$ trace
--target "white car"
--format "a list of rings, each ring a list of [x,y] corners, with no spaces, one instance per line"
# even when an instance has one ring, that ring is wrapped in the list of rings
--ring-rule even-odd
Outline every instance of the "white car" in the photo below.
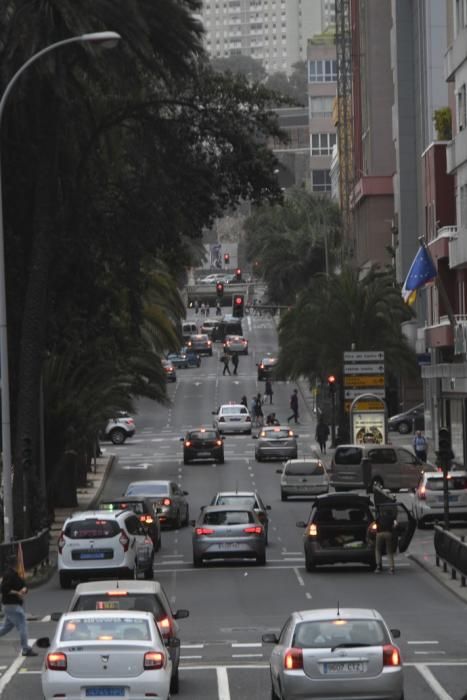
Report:
[[[248,341],[245,337],[237,335],[227,335],[224,342],[224,348],[225,352],[230,353],[236,353],[241,354],[248,355]]]
[[[311,497],[329,492],[329,477],[322,461],[316,457],[301,457],[286,461],[282,469],[276,471],[281,474],[280,487],[281,485],[281,500],[286,501],[290,496]]]
[[[169,699],[172,663],[152,613],[136,611],[101,611],[94,610],[65,613],[60,619],[53,639],[41,638],[36,642],[39,647],[48,648],[41,674],[42,692],[45,700],[51,700],[59,697],[75,700],[94,697],[148,698],[153,697],[163,700]]]
[[[220,406],[218,410],[213,412],[215,418],[213,422],[213,427],[219,430],[220,434],[231,433],[242,433],[251,434],[252,428],[252,423],[250,414],[248,410],[244,405],[231,403]]]
[[[135,578],[137,574],[142,573],[146,579],[152,579],[154,552],[153,543],[139,519],[133,512],[126,510],[110,511],[86,511],[74,514],[66,520],[58,540],[58,556],[57,565],[61,588],[70,588],[72,581],[100,577],[110,578],[112,577]]]
[[[444,512],[443,474],[439,472],[425,472],[422,476],[413,497],[413,514],[416,519],[419,528],[423,528],[428,521],[442,520]],[[449,516],[452,520],[460,519],[467,520],[467,472],[463,471],[448,472]]]
[[[135,432],[135,422],[133,418],[127,414],[123,413],[113,418],[108,420],[104,433],[104,439],[109,439],[114,444],[119,445],[124,443],[126,439],[133,436]]]

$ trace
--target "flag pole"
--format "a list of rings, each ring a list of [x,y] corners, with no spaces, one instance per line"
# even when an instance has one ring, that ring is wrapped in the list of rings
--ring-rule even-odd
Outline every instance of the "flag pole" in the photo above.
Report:
[[[438,272],[435,279],[435,283],[437,287],[439,295],[447,314],[451,326],[455,334],[458,324],[455,318],[454,312],[445,287]],[[430,251],[426,243],[424,235],[418,238],[420,245],[425,251],[436,269],[438,269],[433,259]]]

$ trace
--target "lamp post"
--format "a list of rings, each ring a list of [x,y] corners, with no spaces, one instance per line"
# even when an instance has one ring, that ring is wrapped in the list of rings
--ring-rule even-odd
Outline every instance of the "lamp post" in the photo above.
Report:
[[[2,466],[4,541],[8,543],[13,539],[12,467],[11,458],[11,432],[9,376],[7,320],[6,296],[5,255],[3,213],[2,176],[1,171],[1,140],[0,142],[0,360],[1,382],[1,426],[3,461]],[[73,43],[88,43],[110,48],[115,47],[121,37],[118,33],[111,31],[93,32],[65,39],[51,44],[30,57],[18,70],[11,79],[6,88],[0,101],[0,128],[6,102],[12,89],[25,70],[44,55],[54,50]]]

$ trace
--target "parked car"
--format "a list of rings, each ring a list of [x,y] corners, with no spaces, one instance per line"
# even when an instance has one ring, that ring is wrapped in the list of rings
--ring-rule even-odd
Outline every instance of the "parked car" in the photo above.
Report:
[[[187,347],[201,355],[204,354],[212,356],[212,342],[206,334],[193,334],[187,342]]]
[[[110,511],[117,511],[122,510],[131,511],[136,514],[145,529],[152,540],[155,551],[159,551],[161,544],[161,528],[155,504],[151,499],[143,497],[133,497],[130,499],[105,500],[100,502],[99,506],[99,510]]]
[[[254,510],[264,528],[265,532],[266,546],[268,543],[268,538],[269,518],[268,513],[271,509],[271,505],[265,505],[257,491],[223,491],[216,494],[211,501],[211,505],[240,506]]]
[[[135,514],[124,510],[110,512],[97,510],[76,513],[66,519],[58,540],[58,551],[57,566],[61,588],[69,588],[73,580],[79,580],[100,577],[135,578],[141,572],[147,579],[153,578],[153,569],[154,551],[153,544],[144,527]]]
[[[281,500],[285,501],[292,496],[308,497],[326,493],[329,491],[329,478],[324,463],[318,457],[303,457],[288,460],[281,469],[276,470],[281,476],[280,484],[281,486]]]
[[[297,698],[336,698],[340,700],[362,698],[379,698],[386,700],[404,700],[402,663],[400,651],[393,641],[401,635],[398,629],[390,630],[382,617],[376,610],[344,608],[331,609],[318,609],[293,612],[286,621],[280,634],[273,632],[263,634],[262,642],[274,644],[270,661],[270,671],[272,687],[271,700],[291,700]]]
[[[242,433],[251,434],[251,417],[247,408],[241,404],[226,404],[219,407],[218,411],[213,411],[214,416],[213,427],[218,430],[221,435],[228,432],[237,433]]]
[[[262,358],[260,362],[257,365],[258,370],[257,373],[257,377],[258,381],[264,380],[273,376],[274,370],[279,360],[275,357],[267,356]]]
[[[221,435],[218,430],[211,428],[199,428],[199,429],[188,431],[185,436],[179,439],[183,442],[183,454],[184,464],[188,464],[194,460],[199,459],[211,459],[220,464],[224,464],[224,439]]]
[[[439,472],[426,472],[422,476],[413,496],[413,507],[412,511],[419,528],[425,527],[426,523],[442,519],[444,514],[444,489],[443,474]],[[448,488],[449,516],[450,520],[467,520],[467,472],[455,471],[447,474]]]
[[[195,567],[201,566],[204,560],[221,559],[254,559],[258,565],[264,565],[266,561],[265,547],[266,545],[265,530],[254,510],[235,506],[207,506],[201,510],[197,520],[192,522],[194,527],[192,536],[193,552],[193,563]]]
[[[333,493],[319,496],[315,499],[307,522],[298,521],[296,526],[305,530],[303,538],[306,570],[310,572],[318,565],[326,565],[338,563],[360,563],[368,565],[372,571],[376,568],[374,541],[377,531],[375,506],[370,497],[353,494],[337,494]],[[394,550],[404,552],[408,548],[416,527],[415,520],[406,507],[397,501],[378,506],[382,508],[390,508],[399,525],[394,533]]]
[[[165,700],[169,699],[172,663],[152,613],[132,610],[127,612],[94,610],[90,612],[66,612],[60,619],[53,639],[41,638],[36,642],[39,647],[48,649],[41,672],[42,692],[45,700],[54,700],[58,697],[73,699],[88,697],[120,697],[133,698],[156,697]]]
[[[174,482],[167,480],[143,480],[129,483],[123,497],[138,496],[145,496],[154,500],[156,505],[157,514],[162,525],[170,525],[176,528],[180,528],[184,525],[188,525],[189,519],[189,507],[186,497],[189,493],[183,490]]]
[[[171,694],[177,693],[179,688],[180,632],[177,620],[189,617],[189,610],[181,609],[173,613],[169,601],[160,581],[128,581],[124,585],[116,587],[114,581],[102,581],[89,583],[79,584],[76,588],[69,606],[69,611],[78,612],[96,610],[108,610],[126,612],[136,610],[148,612],[152,614],[167,648],[172,662],[172,671],[170,689]],[[52,615],[53,620],[57,614]]]
[[[402,434],[406,434],[418,430],[424,430],[425,426],[424,417],[424,404],[422,403],[402,413],[390,417],[388,421],[388,427],[389,431],[397,431]]]
[[[252,436],[257,442],[255,446],[255,459],[258,461],[279,459],[282,460],[289,458],[293,459],[297,458],[298,449],[297,444],[298,435],[288,426],[264,426],[257,435]]]
[[[168,381],[175,382],[177,378],[176,373],[175,366],[168,360],[161,359],[161,363],[165,373],[166,379]]]
[[[135,433],[135,422],[133,418],[127,414],[122,412],[122,413],[115,417],[108,420],[104,432],[104,439],[108,439],[114,444],[119,445],[124,443],[126,439],[132,437]]]
[[[233,353],[248,355],[248,340],[244,337],[240,335],[227,335],[225,338],[223,347],[225,352],[230,354]]]

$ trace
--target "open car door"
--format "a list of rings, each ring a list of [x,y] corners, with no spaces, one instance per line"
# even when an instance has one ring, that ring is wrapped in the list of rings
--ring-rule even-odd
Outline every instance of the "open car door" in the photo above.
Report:
[[[397,520],[398,526],[397,530],[398,538],[398,549],[400,553],[405,552],[408,548],[416,529],[416,521],[405,505],[399,502],[396,502],[397,510]]]

